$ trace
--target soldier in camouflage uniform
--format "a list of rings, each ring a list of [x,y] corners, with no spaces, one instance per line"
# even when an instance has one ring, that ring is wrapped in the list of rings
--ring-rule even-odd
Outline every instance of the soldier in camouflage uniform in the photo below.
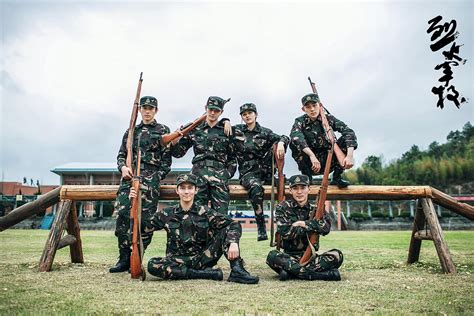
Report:
[[[240,256],[239,243],[242,229],[240,223],[233,221],[231,217],[212,210],[206,205],[197,206],[194,202],[194,197],[197,191],[196,186],[198,179],[194,174],[178,175],[176,191],[180,199],[179,205],[156,212],[146,228],[146,232],[150,233],[154,230],[166,229],[167,236],[166,256],[150,258],[148,265],[149,274],[165,279],[202,279],[223,280],[223,274],[221,268],[213,269],[223,254],[230,263],[231,270],[228,281],[249,284],[258,284],[259,278],[251,275],[244,269],[243,262]],[[131,197],[136,193],[132,190]]]
[[[293,157],[297,163],[300,171],[311,179],[313,174],[321,174],[324,172],[328,151],[330,144],[326,138],[319,114],[320,102],[317,94],[312,93],[302,97],[303,110],[306,114],[297,118],[294,123],[290,135],[291,142],[290,147]],[[334,171],[331,183],[340,187],[346,187],[350,184],[341,178],[344,169],[350,169],[354,165],[353,152],[357,147],[357,139],[353,130],[349,128],[346,124],[330,114],[326,114],[329,124],[335,132],[339,132],[343,135],[337,141],[337,143],[346,156],[343,167],[339,164],[335,155],[333,156],[331,164],[331,171]]]
[[[258,235],[257,240],[259,241],[268,239],[266,231],[265,220],[263,212],[263,183],[273,176],[271,168],[272,164],[272,148],[273,144],[278,143],[277,152],[278,158],[285,155],[285,151],[290,139],[284,135],[278,135],[274,133],[269,129],[261,126],[256,120],[258,114],[255,104],[251,103],[246,103],[240,107],[240,114],[245,124],[236,125],[233,129],[233,139],[235,152],[239,166],[240,182],[248,191],[249,195],[255,214],[258,230]]]
[[[136,167],[138,146],[140,146],[141,156],[141,167],[142,207],[142,238],[144,249],[150,244],[152,237],[152,233],[143,231],[143,229],[157,209],[160,189],[160,180],[164,178],[170,172],[171,156],[169,148],[161,144],[161,139],[162,135],[171,132],[167,126],[157,123],[154,118],[158,110],[157,103],[157,99],[151,96],[145,96],[140,99],[140,113],[142,117],[142,122],[135,127],[133,146],[133,160],[132,165]],[[133,171],[126,166],[127,149],[126,144],[128,136],[128,129],[124,135],[120,149],[117,158],[118,169],[122,175],[120,186],[117,194],[116,209],[118,213],[115,234],[118,238],[118,244],[120,257],[116,265],[109,270],[111,273],[128,271],[130,263],[131,244],[130,221],[130,216],[131,202],[129,198],[129,193],[132,183]]]
[[[277,231],[281,237],[283,252],[276,250],[270,251],[267,257],[267,263],[272,269],[278,273],[282,281],[292,278],[308,280],[340,281],[339,268],[343,261],[343,255],[341,251],[333,249],[319,255],[316,254],[306,265],[301,265],[299,261],[306,249],[309,243],[309,233],[314,232],[322,236],[326,235],[330,232],[331,222],[327,213],[324,216],[320,221],[310,217],[310,213],[313,208],[308,201],[309,185],[310,182],[308,177],[304,175],[294,175],[289,180],[291,197],[277,206],[276,213]],[[314,246],[316,252],[320,246],[317,242]]]
[[[215,96],[208,97],[206,108],[207,117],[205,121],[199,125],[187,135],[181,138],[171,149],[171,153],[173,157],[180,157],[184,156],[189,148],[193,146],[194,153],[192,173],[198,177],[196,203],[200,205],[208,205],[209,200],[212,208],[227,216],[230,195],[229,197],[228,181],[234,175],[237,165],[231,140],[231,137],[226,135],[224,131],[224,121],[218,121],[219,116],[223,113],[224,106],[227,101]]]

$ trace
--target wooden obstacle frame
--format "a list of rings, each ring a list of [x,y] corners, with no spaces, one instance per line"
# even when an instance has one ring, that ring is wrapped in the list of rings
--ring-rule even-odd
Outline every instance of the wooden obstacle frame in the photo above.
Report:
[[[435,203],[474,221],[474,207],[468,204],[459,202],[452,197],[438,190],[428,186],[366,186],[352,185],[346,188],[340,189],[335,186],[329,186],[327,200],[417,200],[417,209],[415,214],[407,261],[408,265],[417,262],[419,258],[422,240],[433,240],[444,273],[455,273],[456,269],[453,262],[433,205]],[[115,200],[118,189],[118,185],[64,185],[35,200],[16,209],[9,214],[0,218],[0,232],[33,215],[41,212],[46,208],[59,202],[58,210],[40,260],[39,271],[51,271],[56,251],[66,246],[70,246],[71,263],[83,263],[82,243],[80,236],[80,231],[75,204],[76,201],[98,201]],[[229,185],[231,200],[248,200],[248,194],[241,185]],[[160,196],[162,200],[178,200],[174,185],[162,185],[160,189]],[[319,187],[310,187],[310,199],[314,199],[319,194]],[[264,186],[264,198],[269,200],[271,193],[271,186]],[[289,197],[289,188],[285,187],[285,193]],[[64,229],[68,233],[63,237]]]

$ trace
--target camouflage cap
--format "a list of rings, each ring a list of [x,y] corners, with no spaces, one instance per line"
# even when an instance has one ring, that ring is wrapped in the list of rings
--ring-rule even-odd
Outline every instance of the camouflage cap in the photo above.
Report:
[[[256,113],[257,113],[257,109],[255,104],[251,103],[246,103],[240,107],[240,114],[241,116],[243,112],[248,111],[252,111]]]
[[[230,100],[230,98],[226,100],[216,96],[210,96],[208,99],[206,104],[207,108],[212,109],[214,109],[222,111],[224,107],[225,103],[229,102]]]
[[[303,175],[299,174],[301,175],[295,175],[291,176],[289,180],[289,184],[290,188],[294,186],[299,185],[309,186],[310,184],[309,178],[307,175]]]
[[[143,96],[145,97],[141,97],[140,102],[140,106],[151,106],[157,108],[158,106],[158,102],[156,98],[152,96]]]
[[[190,183],[196,186],[197,184],[197,178],[195,175],[191,174],[181,174],[177,177],[176,184],[178,186],[183,183]]]
[[[303,105],[303,106],[307,104],[305,103],[312,102],[318,103],[320,102],[319,97],[318,95],[314,93],[311,93],[304,96],[301,101]]]

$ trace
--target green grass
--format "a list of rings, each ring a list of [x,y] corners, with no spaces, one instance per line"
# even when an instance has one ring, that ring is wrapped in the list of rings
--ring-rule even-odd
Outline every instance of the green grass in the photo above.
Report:
[[[395,232],[363,231],[333,232],[321,240],[323,250],[334,248],[342,249],[346,260],[341,268],[342,282],[278,281],[275,273],[266,266],[265,259],[269,249],[267,242],[256,242],[256,232],[245,232],[242,238],[241,249],[249,271],[260,276],[260,283],[256,285],[242,285],[233,283],[202,280],[178,281],[162,281],[148,274],[146,282],[131,280],[128,273],[108,274],[108,267],[117,260],[116,239],[112,231],[81,231],[85,264],[70,264],[68,248],[58,250],[52,272],[37,273],[38,263],[48,232],[39,230],[9,230],[0,233],[0,314],[45,314],[56,313],[79,314],[89,313],[100,314],[120,314],[139,313],[169,314],[260,313],[265,314],[320,313],[341,314],[350,313],[403,314],[410,313],[447,314],[474,314],[474,231],[461,231],[445,232],[446,239],[458,271],[457,275],[445,275],[441,272],[438,258],[432,242],[423,241],[419,263],[409,266],[405,265],[410,237],[409,231]],[[157,233],[145,256],[145,263],[152,256],[164,255],[165,233]],[[229,270],[226,260],[222,259],[219,264],[227,278]]]

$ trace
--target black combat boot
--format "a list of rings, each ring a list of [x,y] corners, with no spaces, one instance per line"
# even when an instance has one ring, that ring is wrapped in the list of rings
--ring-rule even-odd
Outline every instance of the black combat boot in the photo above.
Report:
[[[338,269],[332,269],[330,270],[321,272],[309,271],[306,275],[299,277],[302,279],[309,280],[313,280],[334,281],[340,281],[341,277]]]
[[[285,270],[282,269],[279,275],[279,280],[282,281],[286,281],[290,279],[296,279],[296,277]]]
[[[111,273],[116,273],[128,271],[130,267],[130,253],[131,253],[130,249],[122,249],[122,247],[119,251],[119,259],[115,266],[110,268],[109,271]]]
[[[255,276],[253,276],[247,271],[245,269],[243,265],[243,259],[239,258],[232,261],[230,261],[231,271],[231,272],[228,279],[229,282],[233,282],[247,284],[256,284],[259,282],[259,278]]]
[[[260,214],[255,214],[256,224],[257,222],[258,234],[257,241],[269,240],[268,239],[268,238],[266,230],[264,214],[262,213]]]
[[[342,178],[342,176],[343,170],[338,168],[334,170],[332,179],[330,183],[332,185],[337,185],[339,189],[340,188],[344,188],[348,186],[349,186],[350,183]]]
[[[187,270],[187,277],[190,279],[207,279],[221,281],[223,280],[223,273],[221,269],[218,269],[206,268],[202,270],[190,269]]]

